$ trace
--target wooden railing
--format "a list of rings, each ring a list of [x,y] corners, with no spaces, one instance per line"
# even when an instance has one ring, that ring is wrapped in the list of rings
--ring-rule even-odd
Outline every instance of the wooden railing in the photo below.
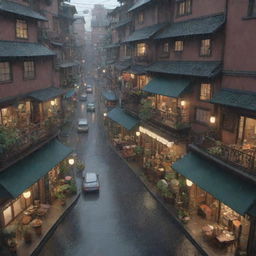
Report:
[[[37,147],[45,141],[57,134],[59,130],[63,123],[63,118],[53,118],[51,119],[46,119],[44,122],[36,124],[31,124],[25,127],[26,128],[15,129],[17,135],[14,143],[10,145],[6,149],[5,147],[1,148],[0,157],[0,169],[2,168],[10,162],[16,159],[26,151],[33,151],[33,148]]]
[[[165,126],[170,127],[177,130],[183,129],[189,127],[188,116],[186,112],[184,113],[169,113],[156,109],[152,109],[152,115],[150,119],[148,121],[161,124]],[[134,116],[139,117],[140,110],[141,108],[141,104],[131,103],[128,103],[124,104],[124,109],[130,114]]]
[[[256,175],[256,150],[252,149],[253,150],[244,150],[240,147],[237,145],[226,145],[219,141],[212,138],[213,137],[205,136],[200,136],[202,137],[194,139],[194,144],[209,154],[214,156],[222,160],[226,163],[230,164],[243,170],[244,171],[253,175]]]

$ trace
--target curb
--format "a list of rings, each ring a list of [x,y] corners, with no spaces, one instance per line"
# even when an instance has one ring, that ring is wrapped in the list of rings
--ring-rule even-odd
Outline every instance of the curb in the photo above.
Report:
[[[161,205],[172,217],[174,221],[175,224],[182,230],[184,234],[187,238],[196,248],[200,253],[203,256],[209,256],[199,243],[195,240],[184,226],[180,220],[173,214],[165,204],[162,199],[149,188],[149,187],[137,173],[133,169],[127,160],[121,156],[114,146],[108,141],[109,144],[112,149],[126,164],[133,172],[141,182],[144,186],[149,192]]]
[[[60,223],[66,216],[75,205],[77,202],[79,198],[81,193],[79,192],[76,197],[73,201],[66,209],[53,225],[50,229],[45,235],[34,250],[30,255],[31,256],[37,256],[40,252],[45,244],[50,238],[53,234],[56,229]]]

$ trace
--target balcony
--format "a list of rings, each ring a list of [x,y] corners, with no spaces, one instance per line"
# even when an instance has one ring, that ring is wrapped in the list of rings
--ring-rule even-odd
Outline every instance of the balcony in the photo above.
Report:
[[[241,146],[236,144],[228,145],[225,144],[220,141],[215,139],[212,135],[207,136],[195,136],[193,141],[192,150],[197,148],[201,150],[208,155],[212,156],[214,159],[221,160],[222,164],[225,165],[227,164],[239,170],[240,172],[255,176],[256,178],[256,148],[246,149]]]
[[[139,56],[135,56],[134,59],[136,63],[147,63],[147,64],[151,62],[152,60],[149,54],[145,54],[147,55]]]
[[[52,41],[61,42],[59,43],[63,42],[63,38],[61,38],[61,37],[57,32],[49,30],[50,29],[44,28],[39,28],[38,33],[38,37],[39,41]]]
[[[60,117],[51,117],[38,124],[34,124],[32,123],[21,128],[11,127],[7,129],[0,129],[0,171],[5,168],[13,164],[27,155],[33,152],[46,143],[54,137],[56,137],[60,128],[63,124],[63,119]]]
[[[124,109],[130,114],[136,117],[137,117],[141,116],[142,112],[149,112],[144,114],[149,117],[146,121],[151,123],[157,126],[161,126],[163,128],[168,130],[170,128],[177,131],[186,130],[190,128],[188,112],[182,112],[174,111],[171,113],[152,108],[152,107],[146,110],[142,110],[143,106],[140,103],[141,98],[145,96],[142,95],[134,95],[127,98],[126,99],[124,105]]]

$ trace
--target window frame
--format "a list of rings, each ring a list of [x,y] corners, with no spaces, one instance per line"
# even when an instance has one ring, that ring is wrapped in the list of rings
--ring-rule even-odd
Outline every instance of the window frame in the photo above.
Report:
[[[212,39],[210,38],[204,38],[206,39],[201,39],[200,41],[199,56],[202,57],[210,57],[212,54]],[[207,46],[203,45],[204,40],[205,41],[208,41],[209,39],[209,53],[202,52],[202,50],[203,48],[206,52],[206,48],[205,47]]]
[[[211,110],[206,108],[199,107],[195,107],[195,110],[194,119],[196,123],[207,126],[210,126],[210,122]],[[198,110],[205,111],[207,111],[209,113],[208,120],[207,122],[203,121],[197,119],[197,112]]]
[[[192,0],[179,0],[181,1],[176,1],[176,17],[180,17],[185,16],[192,14]],[[184,9],[182,14],[180,11],[180,8],[183,4],[184,8],[183,6]],[[189,11],[188,9],[189,6]]]
[[[29,29],[28,22],[26,20],[22,19],[16,19],[15,26],[15,35],[17,39],[28,40],[29,38]],[[22,34],[25,30],[26,32],[26,37],[22,36],[19,36],[18,33],[18,22],[21,22],[26,25],[26,29],[24,30],[23,28],[22,32],[23,30]]]
[[[132,53],[131,48],[130,46],[129,48],[129,46],[125,44],[124,47],[124,57],[126,58],[130,58],[132,54],[130,53]],[[129,55],[126,54],[129,53]]]
[[[0,84],[3,83],[13,82],[11,81],[13,80],[12,67],[10,61],[0,61],[0,65],[2,63],[8,63],[9,71],[9,79],[7,80],[0,80]]]
[[[35,61],[33,60],[24,60],[23,63],[23,79],[26,80],[34,80],[36,77],[36,72]],[[26,73],[25,63],[33,63],[33,76],[27,76],[25,75]],[[27,71],[27,73],[31,73],[31,71]]]
[[[137,43],[136,46],[136,57],[143,57],[147,56],[147,49],[148,47],[146,43]],[[139,47],[137,46],[141,45],[143,45],[141,44],[145,45],[145,50],[144,54],[140,54],[139,56],[138,51]]]
[[[144,14],[144,12],[142,11],[138,13],[138,24],[143,24],[145,19]]]
[[[182,53],[184,50],[184,41],[182,40],[175,40],[174,43],[174,52],[177,53]],[[181,50],[177,49],[176,48],[176,43],[177,43],[180,42],[182,43],[182,49]]]
[[[199,100],[205,102],[209,102],[211,99],[213,95],[213,85],[212,83],[207,81],[204,81],[200,83],[199,92]],[[210,85],[209,99],[203,99],[201,98],[202,94],[202,85],[205,84]]]
[[[249,17],[255,17],[256,19],[256,0],[249,0],[247,15]]]

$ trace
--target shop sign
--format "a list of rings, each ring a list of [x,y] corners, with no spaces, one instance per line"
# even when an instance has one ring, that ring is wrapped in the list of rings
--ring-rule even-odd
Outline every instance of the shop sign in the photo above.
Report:
[[[141,126],[140,125],[139,130],[140,132],[145,134],[152,138],[157,140],[159,142],[169,147],[172,147],[174,144],[174,142],[171,142],[162,137],[151,131]]]

